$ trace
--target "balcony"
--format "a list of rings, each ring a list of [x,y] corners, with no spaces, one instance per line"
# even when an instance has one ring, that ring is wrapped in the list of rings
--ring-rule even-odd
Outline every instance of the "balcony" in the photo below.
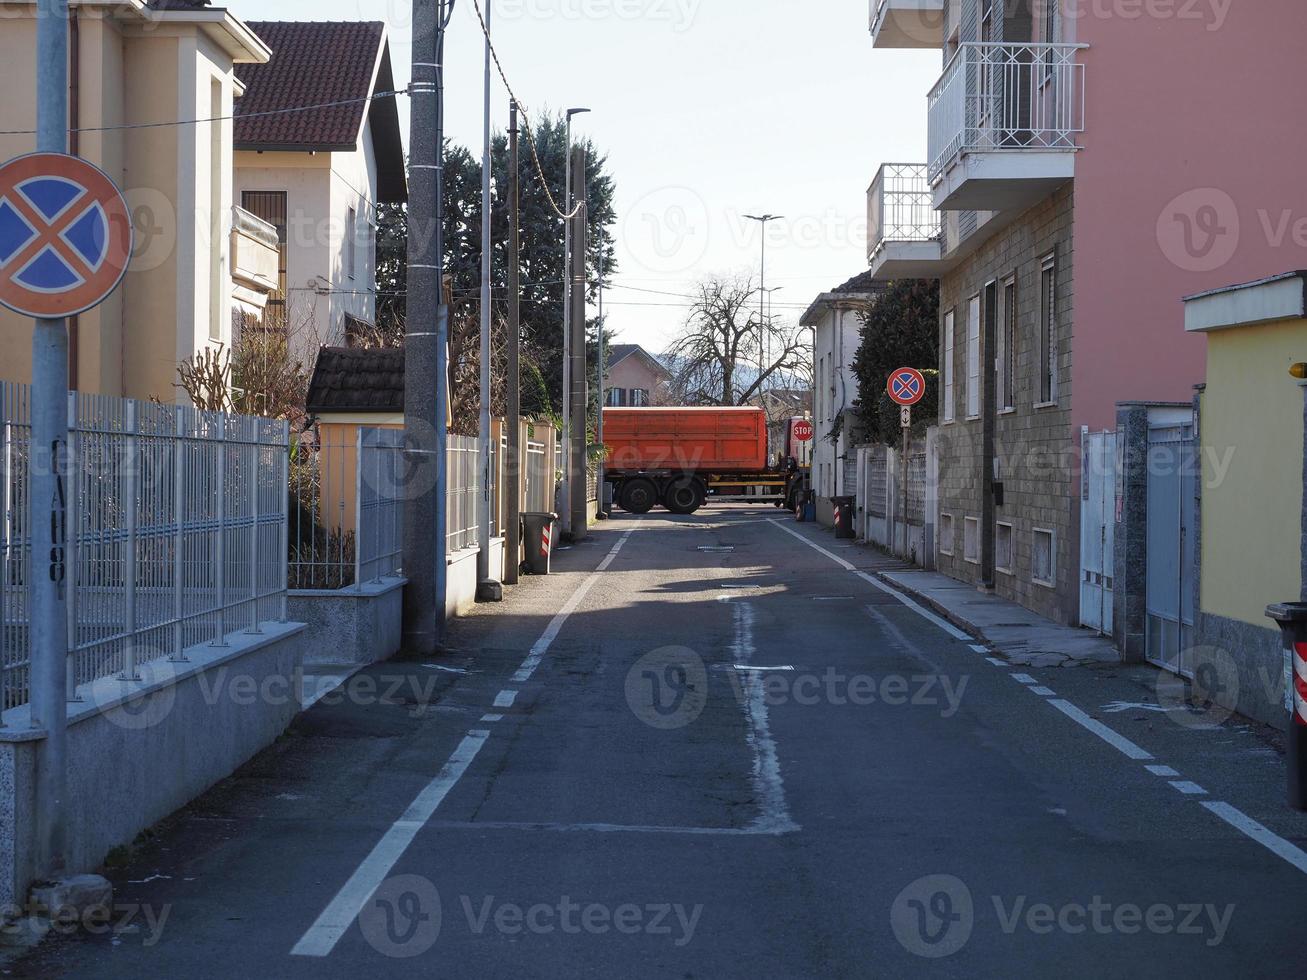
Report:
[[[886,164],[881,167],[868,191],[868,262],[874,279],[886,281],[903,278],[937,278],[941,273],[942,245],[940,215],[934,207],[925,164]]]
[[[235,308],[241,313],[260,318],[269,298],[279,287],[280,249],[277,228],[237,205],[232,210],[231,275]]]
[[[1029,207],[1074,176],[1074,160],[1084,128],[1084,66],[1076,60],[1086,45],[971,43],[961,45],[929,95],[928,138],[928,177],[935,207],[941,210],[1004,211]]]
[[[945,0],[871,0],[871,15],[870,26],[874,48],[925,49],[939,49],[944,42]]]

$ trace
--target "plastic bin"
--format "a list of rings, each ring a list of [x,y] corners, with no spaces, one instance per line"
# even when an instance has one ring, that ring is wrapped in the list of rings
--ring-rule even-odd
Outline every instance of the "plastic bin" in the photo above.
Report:
[[[854,518],[855,498],[851,496],[838,496],[831,499],[835,509],[835,522],[836,538],[841,539],[854,539],[856,535],[854,527]]]
[[[555,530],[558,515],[551,512],[523,512],[521,516],[523,524],[523,539],[526,556],[527,569],[532,574],[546,575],[550,572]]]

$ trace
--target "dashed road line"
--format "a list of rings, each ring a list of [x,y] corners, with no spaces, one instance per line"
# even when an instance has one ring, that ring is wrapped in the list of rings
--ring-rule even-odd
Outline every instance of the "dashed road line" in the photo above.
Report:
[[[500,714],[486,714],[481,717],[481,722],[486,723],[495,723],[503,720],[504,716]]]
[[[514,689],[506,689],[499,692],[494,699],[493,706],[497,708],[508,708],[512,707],[517,697],[518,691]]]
[[[1212,801],[1201,801],[1200,805],[1242,833],[1265,847],[1307,875],[1307,853],[1290,842],[1279,836],[1228,803]]]
[[[1138,761],[1150,760],[1154,758],[1150,753],[1091,717],[1079,708],[1064,700],[1047,700],[1048,703],[1131,759]]]
[[[992,665],[998,667],[1005,668],[1009,666],[1007,662],[997,658],[987,656],[986,661]]]
[[[1013,673],[1009,675],[1011,678],[1019,683],[1026,685],[1034,685],[1038,684],[1037,679],[1030,675],[1025,673]]]
[[[1181,793],[1185,795],[1207,795],[1207,791],[1199,785],[1191,781],[1185,780],[1175,780],[1168,783],[1174,788]]]
[[[1179,777],[1180,773],[1171,766],[1163,765],[1149,765],[1145,767],[1151,774],[1161,777]]]
[[[1056,696],[1056,692],[1045,686],[1037,685],[1029,688],[1030,691],[1035,694],[1042,697],[1052,697]]]

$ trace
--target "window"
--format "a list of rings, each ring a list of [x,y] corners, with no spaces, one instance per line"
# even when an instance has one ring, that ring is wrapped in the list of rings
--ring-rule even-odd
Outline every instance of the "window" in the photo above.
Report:
[[[269,297],[263,315],[263,329],[285,331],[287,324],[286,304],[287,300],[288,239],[287,234],[287,193],[283,191],[245,191],[242,195],[242,208],[276,227],[279,246],[279,267],[277,288]]]
[[[940,514],[939,549],[940,554],[947,556],[953,556],[955,543],[954,516],[950,514]]]
[[[954,379],[955,335],[955,313],[950,310],[945,313],[944,321],[943,366],[943,420],[948,423],[955,419],[955,383]]]
[[[344,268],[346,276],[351,280],[356,277],[357,247],[357,211],[352,207],[347,210],[345,229],[344,254]]]
[[[1011,574],[1014,560],[1013,543],[1013,527],[1011,523],[999,522],[996,524],[995,545],[995,569],[999,571]]]
[[[964,558],[967,563],[978,564],[980,560],[980,531],[978,518],[968,517],[964,519]]]
[[[1054,555],[1055,549],[1054,534],[1053,530],[1036,528],[1033,532],[1032,545],[1032,580],[1037,584],[1049,587],[1055,587]]]
[[[621,388],[611,387],[606,389],[605,400],[605,404],[610,407],[624,407],[626,404],[626,390]]]
[[[1056,400],[1057,347],[1056,261],[1054,256],[1049,256],[1043,262],[1041,268],[1041,296],[1039,342],[1039,403],[1046,405]]]
[[[647,407],[650,403],[648,390],[636,388],[631,390],[631,399],[630,404],[635,407]]]
[[[216,342],[222,339],[224,326],[222,312],[224,295],[230,294],[231,286],[223,264],[225,215],[223,204],[224,164],[223,149],[223,123],[218,121],[223,117],[223,86],[220,80],[212,79],[210,89],[210,118],[216,121],[209,123],[210,137],[210,239],[209,243],[210,265],[210,310],[209,337]]]
[[[997,357],[996,370],[998,385],[998,406],[1000,410],[1011,410],[1016,406],[1015,387],[1017,344],[1016,324],[1017,320],[1015,277],[1011,277],[1003,282],[1001,308],[999,312],[999,327],[997,339]]]
[[[968,308],[966,356],[967,362],[966,395],[966,415],[968,419],[979,417],[981,410],[981,380],[980,337],[981,323],[980,319],[981,305],[980,295],[971,298]]]

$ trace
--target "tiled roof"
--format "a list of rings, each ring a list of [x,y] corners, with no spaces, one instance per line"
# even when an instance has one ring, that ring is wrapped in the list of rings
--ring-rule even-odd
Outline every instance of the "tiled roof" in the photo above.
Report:
[[[361,349],[338,347],[323,347],[319,352],[307,398],[307,409],[310,414],[329,412],[360,412],[401,413],[404,407],[404,351],[400,349]]]
[[[606,362],[609,370],[630,356],[637,354],[643,355],[655,370],[662,373],[668,373],[665,365],[657,358],[637,344],[612,344],[605,350]]]
[[[386,30],[381,22],[251,22],[247,24],[271,49],[274,55],[266,65],[242,64],[236,67],[237,76],[248,88],[237,102],[234,138],[237,149],[354,149],[369,103],[354,100],[351,104],[300,112],[286,112],[247,119],[242,116],[291,108],[368,98]]]
[[[877,282],[873,280],[873,273],[869,269],[852,278],[831,291],[838,294],[859,293],[867,293],[878,294],[885,291],[888,284],[884,282]]]

